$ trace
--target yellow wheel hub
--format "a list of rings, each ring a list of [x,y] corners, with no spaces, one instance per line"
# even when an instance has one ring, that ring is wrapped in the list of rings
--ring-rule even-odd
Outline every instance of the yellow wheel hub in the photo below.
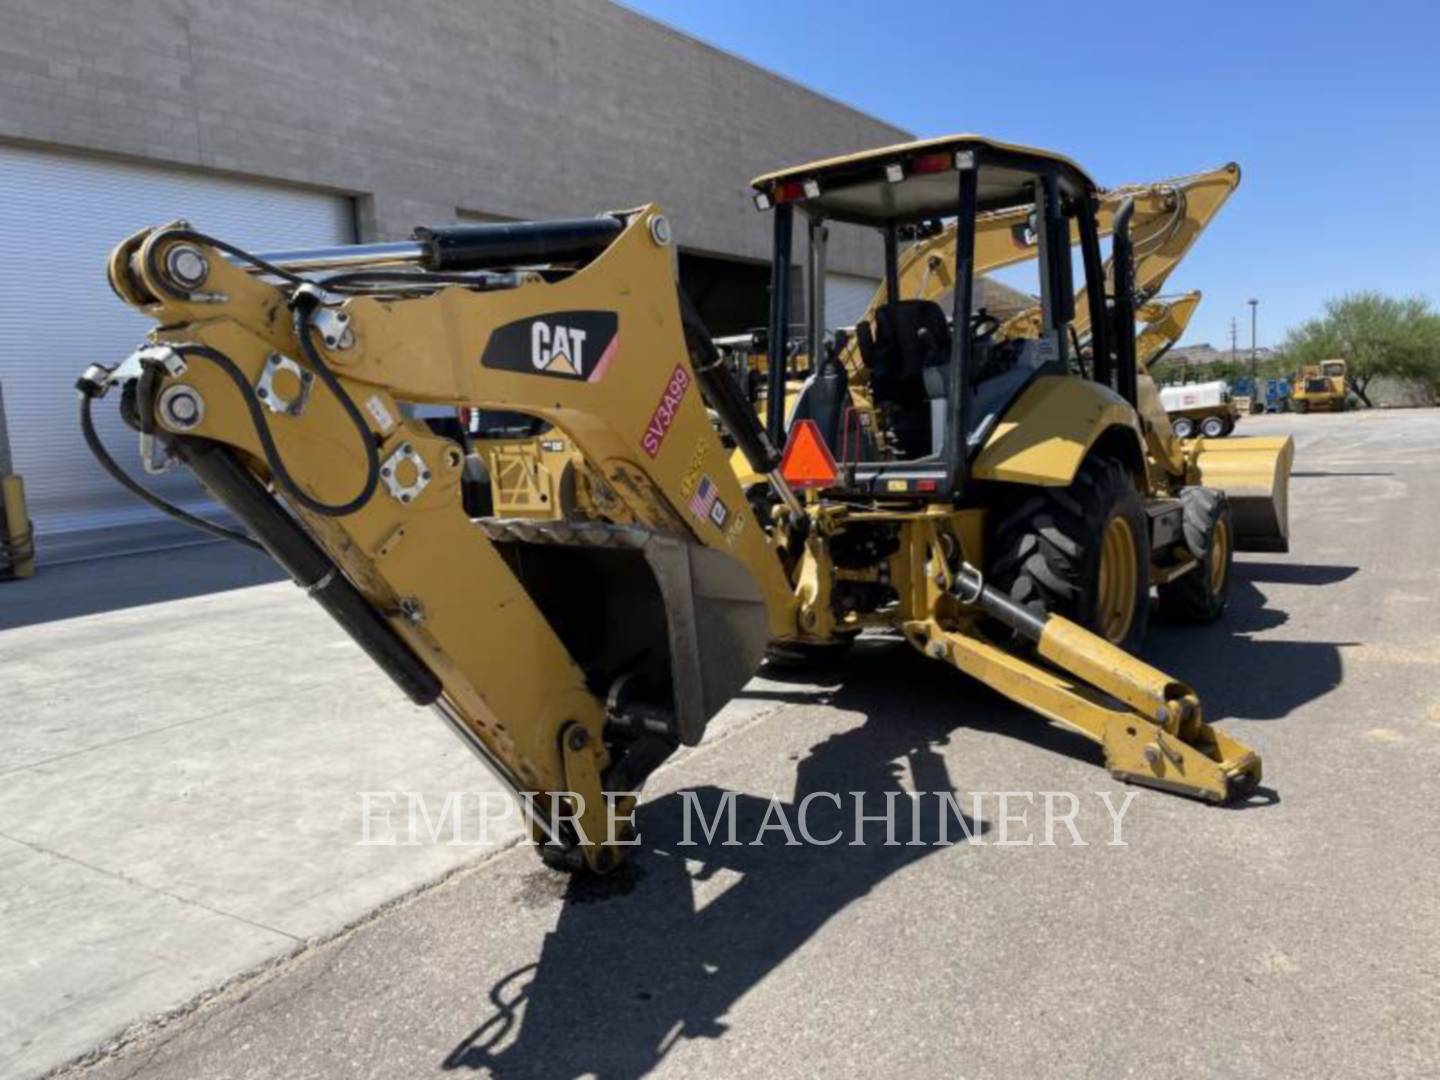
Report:
[[[1129,631],[1135,615],[1137,584],[1137,545],[1129,522],[1121,517],[1112,517],[1102,533],[1096,597],[1096,624],[1103,637],[1114,645],[1123,641]]]
[[[1216,522],[1212,537],[1208,568],[1210,590],[1212,595],[1217,596],[1222,592],[1225,583],[1230,545],[1227,523],[1223,519]]]

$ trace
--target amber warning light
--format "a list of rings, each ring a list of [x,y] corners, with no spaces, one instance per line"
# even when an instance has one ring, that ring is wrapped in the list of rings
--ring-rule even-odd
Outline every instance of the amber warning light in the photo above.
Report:
[[[823,488],[835,485],[838,476],[836,463],[816,423],[809,419],[802,419],[793,424],[780,466],[781,476],[794,488]]]

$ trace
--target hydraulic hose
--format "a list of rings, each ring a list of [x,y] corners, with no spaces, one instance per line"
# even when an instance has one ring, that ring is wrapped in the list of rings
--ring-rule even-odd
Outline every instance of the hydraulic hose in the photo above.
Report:
[[[191,229],[187,225],[175,228],[163,230],[165,238],[196,243],[212,247],[233,257],[248,263],[267,275],[273,276],[296,286],[305,284],[305,279],[291,272],[266,261],[234,245]],[[192,294],[172,287],[166,274],[161,273],[155,262],[155,251],[153,245],[146,260],[146,269],[149,281],[154,283],[172,299],[189,301]]]
[[[80,395],[80,424],[86,445],[104,470],[128,491],[154,508],[174,519],[217,538],[235,542],[255,550],[264,550],[260,544],[246,534],[221,526],[183,510],[151,492],[122,469],[101,442],[94,426],[91,407],[94,396],[81,388]]]
[[[200,357],[218,366],[235,384],[248,411],[268,467],[280,487],[300,505],[321,516],[338,517],[353,513],[367,504],[377,489],[381,477],[378,451],[368,426],[352,401],[310,341],[307,313],[298,307],[295,312],[295,330],[303,353],[329,391],[336,397],[362,439],[367,465],[367,476],[361,491],[353,498],[342,504],[329,504],[316,499],[301,489],[288,472],[270,431],[261,406],[246,376],[230,358],[209,346],[189,344],[174,345],[174,351],[183,358]]]

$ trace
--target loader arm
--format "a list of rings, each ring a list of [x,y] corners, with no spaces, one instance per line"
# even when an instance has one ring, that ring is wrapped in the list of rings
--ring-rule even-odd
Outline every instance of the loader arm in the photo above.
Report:
[[[1127,198],[1135,203],[1131,226],[1135,255],[1135,286],[1142,301],[1154,297],[1241,181],[1239,165],[1229,163],[1216,169],[1145,184],[1122,185],[1102,192],[1096,214],[1098,234],[1102,237],[1112,234],[1115,214]],[[899,295],[908,299],[937,300],[953,286],[956,231],[952,223],[934,235],[918,241],[901,253],[898,263]],[[983,215],[976,220],[975,274],[988,273],[1034,259],[1038,253],[1027,206]],[[1039,307],[1017,314],[1008,323],[1009,332],[1020,335],[1038,325]],[[1089,308],[1082,288],[1076,296],[1074,329],[1084,337],[1089,328]],[[886,301],[886,287],[881,284],[863,317],[869,320]],[[852,371],[860,367],[859,349],[852,341],[841,355]],[[1072,244],[1080,239],[1072,228]]]
[[[1168,414],[1164,408],[1151,368],[1182,336],[1201,299],[1201,292],[1194,291],[1175,297],[1152,297],[1137,310],[1137,321],[1141,323],[1136,342],[1136,357],[1138,369],[1138,393],[1137,410],[1142,419],[1148,455],[1164,476],[1184,476],[1186,471],[1186,455],[1184,447],[1174,433]]]
[[[617,856],[605,838],[603,791],[630,790],[679,742],[698,742],[705,723],[754,672],[767,639],[795,632],[794,594],[771,538],[741,492],[704,406],[682,324],[665,221],[652,205],[617,217],[613,237],[589,261],[548,274],[336,274],[317,287],[273,266],[236,264],[237,250],[179,225],[143,232],[115,249],[109,274],[117,293],[160,324],[127,373],[92,376],[91,395],[125,375],[140,384],[141,427],[186,464],[300,582],[320,598],[415,701],[433,705],[513,789],[539,793],[535,828],[572,853],[580,831],[584,858],[604,870]],[[415,402],[526,412],[561,430],[626,506],[628,524],[473,521],[461,507],[463,448],[405,414]]]

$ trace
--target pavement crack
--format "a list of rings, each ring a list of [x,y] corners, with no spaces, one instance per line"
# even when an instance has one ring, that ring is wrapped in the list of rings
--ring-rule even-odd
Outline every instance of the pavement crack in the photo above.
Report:
[[[261,930],[281,936],[297,943],[303,943],[305,939],[294,934],[233,912],[187,897],[169,891],[137,879],[123,873],[105,868],[34,842],[0,831],[0,837],[21,845],[37,853],[52,857],[167,898],[182,904],[198,908],[219,916],[241,922]]]
[[[214,714],[206,714],[118,737],[71,751],[55,755],[35,761],[0,769],[0,777],[40,767],[84,755],[99,750],[103,750],[131,741],[151,735],[165,732],[203,720],[211,719]]]

